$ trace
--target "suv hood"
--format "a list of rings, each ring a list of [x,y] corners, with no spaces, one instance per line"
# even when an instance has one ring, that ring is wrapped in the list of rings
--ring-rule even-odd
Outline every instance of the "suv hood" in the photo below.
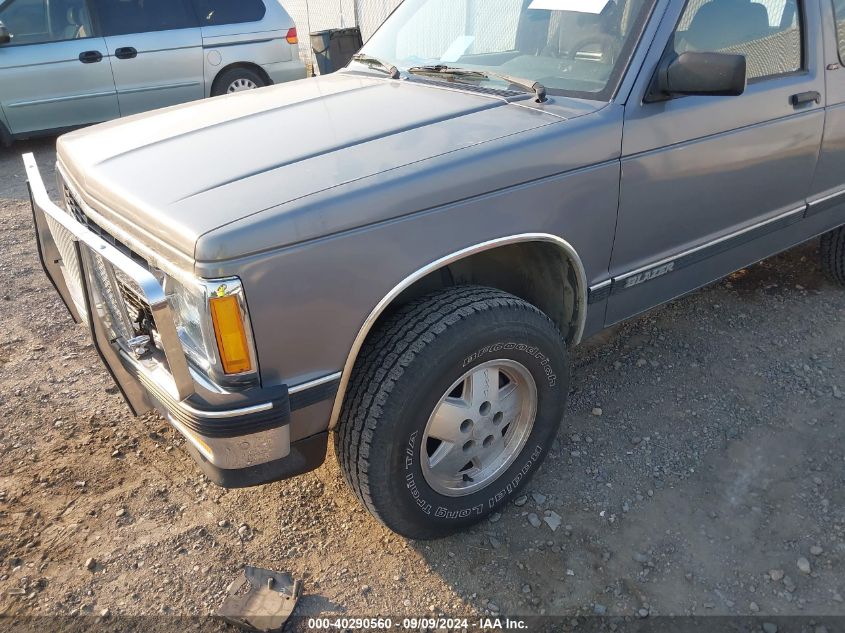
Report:
[[[502,97],[413,82],[339,73],[332,75],[206,100],[122,119],[62,136],[58,142],[59,163],[86,203],[118,229],[159,253],[191,261],[201,235],[271,208],[283,213],[290,202],[404,166],[560,121],[561,117],[507,102]],[[293,222],[286,243],[303,241],[338,228],[337,221],[327,228],[310,221],[307,230]],[[374,220],[350,208],[341,230],[348,228]],[[573,108],[573,114],[584,114],[598,105],[588,102]],[[414,209],[397,209],[396,216]]]

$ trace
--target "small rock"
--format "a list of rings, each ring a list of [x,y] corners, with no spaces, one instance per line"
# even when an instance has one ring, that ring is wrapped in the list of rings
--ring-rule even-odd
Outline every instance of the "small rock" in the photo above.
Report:
[[[817,545],[815,545],[810,548],[810,551],[811,555],[816,556],[820,556],[823,552],[824,551],[822,547]]]
[[[833,386],[833,394],[834,398],[839,399],[845,399],[845,393],[837,386]]]
[[[777,625],[771,622],[764,622],[762,625],[763,631],[766,633],[777,633],[778,629]]]
[[[638,610],[638,615],[640,618],[644,618],[648,617],[649,613],[649,609],[642,608]]]
[[[121,508],[116,511],[115,515],[118,519],[126,515],[126,512],[125,508]]]
[[[607,609],[604,605],[596,603],[593,607],[593,611],[595,615],[602,616],[606,614],[607,610]]]
[[[94,570],[97,564],[97,563],[96,559],[92,558],[88,558],[85,563],[85,568],[92,571]]]
[[[531,587],[529,584],[525,584],[524,586],[523,584],[522,591],[523,593],[527,594],[531,593]]]
[[[804,557],[800,557],[797,562],[797,566],[800,572],[806,574],[810,574],[811,570],[810,563],[808,559]]]
[[[238,530],[238,534],[240,537],[245,538],[249,533],[249,529],[248,525],[245,524],[240,526]]]
[[[525,505],[527,503],[528,499],[527,495],[523,495],[521,496],[516,498],[513,503],[517,507],[521,507]]]
[[[492,536],[490,536],[489,539],[490,544],[494,549],[498,549],[502,546],[499,540]]]
[[[531,494],[531,495],[536,504],[541,505],[546,501],[547,497],[544,495],[540,493],[535,492]]]
[[[110,615],[110,611],[108,608],[104,608],[106,609],[101,610],[100,615],[101,618],[108,618],[111,614]]]
[[[218,526],[222,528],[225,528],[229,526],[230,525],[228,520],[224,519],[223,519],[219,521],[218,522]]]
[[[365,584],[361,586],[361,593],[364,594],[368,593],[370,590],[371,589],[369,585]]]
[[[756,602],[751,602],[749,606],[750,611],[756,613],[760,611],[760,607],[758,606]]]
[[[599,407],[595,407],[592,411],[592,415],[597,417],[601,417],[603,414],[603,409]]]
[[[542,525],[541,521],[538,516],[534,513],[530,513],[527,518],[528,518],[528,522],[535,528],[538,528]]]
[[[645,554],[637,552],[632,557],[634,561],[640,563],[640,564],[644,564],[648,561],[648,557]]]
[[[487,603],[487,607],[490,612],[493,613],[498,613],[499,611],[499,607],[493,602],[491,601]]]
[[[777,582],[781,581],[784,577],[784,571],[779,569],[773,569],[769,571],[769,575],[772,581]]]
[[[556,512],[552,511],[543,519],[554,533],[561,526],[562,520],[560,516]]]
[[[496,512],[492,514],[491,514],[488,519],[490,523],[496,523],[500,520],[502,516],[500,512]]]

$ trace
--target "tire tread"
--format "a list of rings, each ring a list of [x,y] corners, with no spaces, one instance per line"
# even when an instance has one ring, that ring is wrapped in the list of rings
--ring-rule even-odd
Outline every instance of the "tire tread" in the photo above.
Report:
[[[845,226],[825,234],[821,239],[821,255],[822,265],[827,275],[831,280],[840,285],[845,287]]]
[[[405,370],[420,352],[451,326],[478,313],[501,308],[515,308],[539,315],[554,327],[550,319],[533,305],[500,290],[476,286],[456,286],[431,294],[408,303],[391,316],[369,336],[357,359],[344,402],[335,439],[335,446],[345,480],[366,509],[386,526],[387,521],[373,500],[371,490],[382,482],[373,481],[369,473],[370,451],[375,434],[382,423],[382,408]]]

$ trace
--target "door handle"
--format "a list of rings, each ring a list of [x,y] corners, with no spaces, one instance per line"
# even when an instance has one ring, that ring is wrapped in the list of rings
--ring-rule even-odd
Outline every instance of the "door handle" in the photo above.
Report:
[[[138,51],[133,47],[122,47],[115,50],[115,57],[119,59],[132,59],[137,57]]]
[[[85,51],[79,55],[79,61],[85,64],[98,63],[102,61],[103,57],[102,53],[95,51]]]
[[[796,107],[809,103],[821,104],[821,94],[817,91],[807,91],[809,92],[804,92],[793,95],[790,100],[793,106]]]

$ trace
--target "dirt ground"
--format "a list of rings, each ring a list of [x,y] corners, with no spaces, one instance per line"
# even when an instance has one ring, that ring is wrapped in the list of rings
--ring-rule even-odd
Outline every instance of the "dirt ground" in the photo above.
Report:
[[[44,168],[53,161],[52,138],[0,151],[0,583],[0,615],[90,615],[108,618],[144,615],[207,616],[219,605],[226,586],[246,563],[291,572],[305,581],[299,614],[338,614],[348,616],[509,615],[786,615],[845,616],[845,292],[825,280],[817,264],[817,242],[809,243],[651,313],[586,344],[575,352],[575,372],[568,414],[548,461],[516,504],[464,534],[436,542],[409,542],[387,531],[361,509],[343,482],[333,458],[311,475],[255,489],[228,492],[207,482],[181,447],[181,438],[158,417],[131,418],[80,326],[74,326],[38,265],[19,152],[34,151]],[[558,530],[531,524],[553,512],[563,519]]]

